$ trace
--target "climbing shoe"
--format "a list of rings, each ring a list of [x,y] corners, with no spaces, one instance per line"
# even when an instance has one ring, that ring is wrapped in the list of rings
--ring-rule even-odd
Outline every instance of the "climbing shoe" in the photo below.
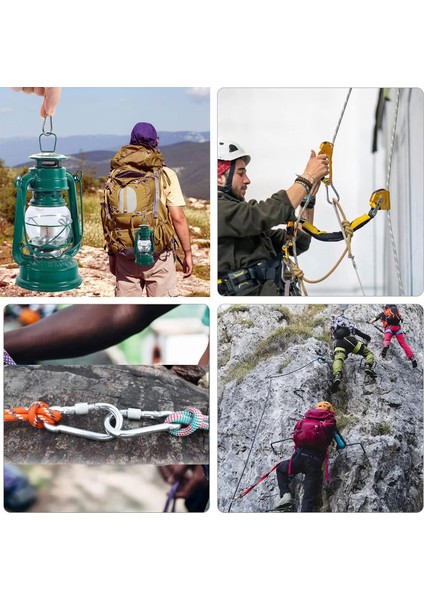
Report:
[[[333,380],[330,390],[331,393],[335,393],[339,388],[341,381],[341,375],[336,375]]]
[[[388,346],[384,346],[382,350],[381,355],[383,358],[386,357],[388,350]]]
[[[415,368],[417,367],[417,362],[415,358],[413,357],[410,358],[412,365],[412,367]]]
[[[293,507],[293,503],[292,496],[290,492],[287,492],[281,497],[279,501],[274,508],[274,510],[277,510],[281,512],[291,512]]]
[[[370,377],[374,379],[377,377],[377,373],[374,371],[372,367],[366,367],[365,369],[365,373]]]

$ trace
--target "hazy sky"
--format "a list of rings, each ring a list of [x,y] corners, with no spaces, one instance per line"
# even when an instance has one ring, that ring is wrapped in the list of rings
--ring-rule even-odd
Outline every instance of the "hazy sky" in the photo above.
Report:
[[[169,88],[100,88],[69,88],[62,88],[62,95],[53,120],[55,134],[62,136],[81,134],[113,134],[126,135],[137,121],[145,121],[152,122],[158,131],[177,131],[181,130],[208,131],[210,127],[209,88],[185,88],[181,87]],[[0,91],[0,138],[40,135],[42,122],[39,113],[42,99],[34,94],[29,95],[2,87]]]

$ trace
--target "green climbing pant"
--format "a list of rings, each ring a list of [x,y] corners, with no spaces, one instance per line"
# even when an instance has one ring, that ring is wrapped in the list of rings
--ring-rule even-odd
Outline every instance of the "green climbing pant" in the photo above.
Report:
[[[359,341],[353,336],[348,336],[336,341],[336,347],[334,348],[333,363],[333,376],[340,375],[343,370],[344,362],[350,353],[357,354],[363,357],[367,366],[371,368],[374,364],[375,360],[374,354],[368,349],[366,345]]]

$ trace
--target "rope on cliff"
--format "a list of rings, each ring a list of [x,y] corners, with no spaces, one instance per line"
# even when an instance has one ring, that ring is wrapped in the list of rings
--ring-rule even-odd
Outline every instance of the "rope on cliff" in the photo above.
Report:
[[[272,379],[287,376],[291,374],[307,367],[311,364],[317,361],[325,362],[325,358],[321,355],[318,355],[315,359],[298,368],[287,373],[280,374],[278,375],[268,376],[269,381],[267,397],[266,397],[258,423],[255,430],[252,442],[239,479],[229,506],[228,511],[230,513],[233,503],[236,499],[240,499],[245,495],[259,483],[269,475],[272,471],[276,469],[279,463],[278,463],[264,476],[255,484],[242,492],[237,497],[236,495],[243,477],[254,446],[259,429],[261,425],[270,396]]]

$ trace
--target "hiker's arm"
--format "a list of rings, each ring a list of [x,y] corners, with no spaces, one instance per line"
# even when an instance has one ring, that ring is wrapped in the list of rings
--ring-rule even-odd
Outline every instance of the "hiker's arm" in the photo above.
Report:
[[[368,342],[372,339],[371,338],[368,334],[362,332],[356,328],[354,328],[353,334],[361,337]]]
[[[183,266],[184,276],[185,277],[191,276],[193,268],[192,255],[189,227],[183,207],[179,206],[168,206],[168,208],[172,221],[175,230],[183,250],[184,254]]]
[[[343,437],[337,427],[336,428],[333,437],[334,440],[338,448],[340,449],[344,448],[347,444],[346,440]]]
[[[156,319],[175,307],[175,305],[134,305],[76,305],[62,309],[34,324],[7,332],[4,336],[4,347],[16,363],[28,363],[40,360],[59,359],[86,355],[107,348],[120,342],[132,335],[144,329]]]
[[[380,313],[380,314],[372,318],[369,322],[371,324],[375,323],[376,321],[381,320],[384,315],[384,313]]]

